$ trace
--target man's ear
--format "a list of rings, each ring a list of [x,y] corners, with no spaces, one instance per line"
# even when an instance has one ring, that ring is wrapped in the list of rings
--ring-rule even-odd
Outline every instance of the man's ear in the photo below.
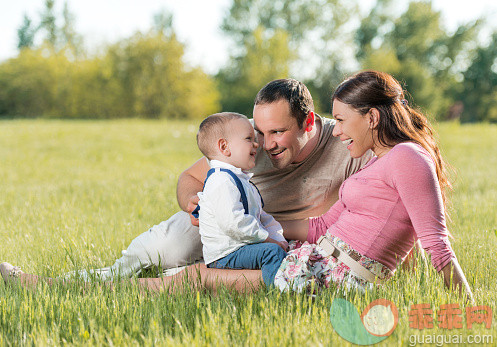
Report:
[[[369,126],[371,129],[375,129],[378,126],[380,118],[380,114],[378,110],[375,108],[371,108],[369,112],[369,118],[370,116],[369,122]]]
[[[306,118],[305,123],[305,130],[306,132],[310,132],[313,128],[315,123],[315,115],[313,111],[309,111]]]
[[[227,139],[222,138],[220,139],[219,139],[217,144],[218,146],[219,151],[225,156],[229,157],[231,154]]]

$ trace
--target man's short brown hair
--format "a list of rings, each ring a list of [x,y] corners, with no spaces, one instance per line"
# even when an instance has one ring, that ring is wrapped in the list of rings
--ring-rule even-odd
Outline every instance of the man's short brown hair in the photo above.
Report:
[[[314,112],[314,106],[312,97],[305,84],[297,80],[288,78],[289,79],[282,79],[274,80],[265,85],[258,93],[253,104],[258,105],[268,104],[282,100],[286,100],[289,104],[291,112],[291,116],[295,118],[300,129],[302,129],[307,116],[311,111]]]

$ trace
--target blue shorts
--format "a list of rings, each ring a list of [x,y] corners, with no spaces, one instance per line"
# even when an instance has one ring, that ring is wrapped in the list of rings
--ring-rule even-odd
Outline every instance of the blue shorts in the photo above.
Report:
[[[287,253],[278,245],[274,243],[257,243],[245,245],[226,256],[206,265],[210,268],[227,269],[261,269],[263,280],[266,286],[271,286],[274,281],[275,275]]]

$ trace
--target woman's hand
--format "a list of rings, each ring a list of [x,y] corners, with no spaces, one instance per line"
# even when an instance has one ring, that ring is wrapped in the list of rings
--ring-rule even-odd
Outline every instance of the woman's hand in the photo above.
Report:
[[[289,245],[288,242],[284,241],[277,241],[269,237],[263,242],[268,243],[274,243],[281,247],[286,253],[288,250]]]
[[[470,302],[474,305],[475,303],[471,290],[463,272],[456,258],[452,258],[450,262],[445,266],[441,270],[444,280],[445,285],[449,288],[457,290],[460,295],[466,294],[466,300]]]

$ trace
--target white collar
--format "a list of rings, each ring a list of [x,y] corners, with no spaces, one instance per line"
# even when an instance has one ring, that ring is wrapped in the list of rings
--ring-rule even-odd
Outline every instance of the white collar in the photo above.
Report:
[[[228,169],[235,173],[236,175],[246,179],[249,180],[253,175],[253,173],[244,172],[243,170],[228,163],[217,160],[213,159],[215,160],[210,160],[208,161],[211,168],[223,168]]]

